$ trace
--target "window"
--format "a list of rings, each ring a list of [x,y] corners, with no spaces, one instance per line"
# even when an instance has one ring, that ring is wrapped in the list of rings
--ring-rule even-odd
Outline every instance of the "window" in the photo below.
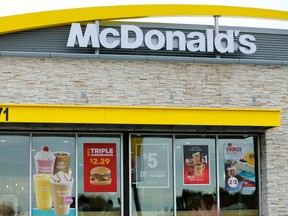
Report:
[[[143,216],[148,215],[155,215],[163,213],[173,212],[174,207],[173,196],[173,179],[172,146],[173,137],[169,135],[131,135],[131,140],[130,144],[131,152],[131,159],[130,163],[131,167],[131,172],[132,180],[131,178],[130,197],[131,215],[139,215],[138,213]]]
[[[78,215],[83,215],[91,213],[109,213],[113,215],[121,215],[121,141],[121,135],[117,134],[115,135],[111,134],[107,135],[96,134],[98,135],[80,134],[77,139],[78,173]]]
[[[258,157],[259,139],[258,135],[243,134],[239,135],[195,134],[143,134],[135,133],[127,134],[57,133],[13,133],[2,133],[0,137],[0,215],[14,214],[26,216],[30,215],[74,215],[87,216],[95,214],[119,216],[124,214],[148,216],[153,215],[161,216],[206,215],[260,215],[259,200],[259,162]]]
[[[130,207],[131,215],[148,215],[152,214],[161,215],[185,215],[189,214],[196,215],[231,215],[241,214],[250,215],[259,215],[259,200],[257,152],[257,142],[258,136],[250,135],[223,135],[219,136],[215,135],[165,135],[130,134],[130,170],[131,174],[130,195]]]
[[[175,153],[176,161],[175,159],[176,183],[176,193],[177,213],[187,212],[204,213],[210,215],[217,213],[217,199],[216,176],[216,162],[215,153],[216,137],[207,135],[197,136],[177,135],[175,141]]]
[[[75,215],[75,192],[76,188],[75,181],[76,180],[75,175],[75,135],[63,134],[33,134],[32,137],[32,179],[33,184],[32,199],[32,215],[43,215],[43,213],[53,215],[54,213],[57,215]]]
[[[220,212],[226,215],[244,214],[245,213],[251,215],[258,215],[258,205],[259,201],[258,192],[259,191],[258,187],[257,156],[257,137],[245,135],[246,136],[219,136],[218,141],[219,165],[219,176],[220,198]]]
[[[1,134],[0,137],[0,215],[29,215],[29,160],[30,156],[29,151],[29,134]]]

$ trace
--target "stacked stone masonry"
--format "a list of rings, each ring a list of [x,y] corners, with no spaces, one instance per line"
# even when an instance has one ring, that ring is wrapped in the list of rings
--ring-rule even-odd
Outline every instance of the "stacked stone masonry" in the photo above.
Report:
[[[60,59],[0,57],[0,102],[18,104],[64,104],[107,105],[173,106],[186,107],[265,108],[274,108],[281,109],[281,127],[268,130],[262,140],[261,148],[262,214],[269,216],[288,215],[287,201],[288,197],[288,174],[287,170],[288,150],[288,67],[271,65],[192,63],[145,61],[114,60]]]

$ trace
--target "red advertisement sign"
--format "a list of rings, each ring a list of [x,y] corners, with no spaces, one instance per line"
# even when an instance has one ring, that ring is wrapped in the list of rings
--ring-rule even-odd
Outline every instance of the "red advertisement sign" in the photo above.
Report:
[[[115,143],[85,143],[84,146],[84,192],[117,192],[117,182],[116,145]]]
[[[207,145],[184,145],[183,148],[183,159],[184,157],[183,165],[184,167],[183,172],[184,185],[205,185],[210,184],[210,178],[209,157],[209,146]]]

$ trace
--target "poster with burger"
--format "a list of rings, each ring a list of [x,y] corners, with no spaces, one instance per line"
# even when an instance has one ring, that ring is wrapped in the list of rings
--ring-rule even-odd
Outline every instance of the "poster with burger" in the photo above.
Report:
[[[116,155],[116,143],[85,143],[84,146],[84,192],[117,192],[117,167],[116,160],[117,162]]]

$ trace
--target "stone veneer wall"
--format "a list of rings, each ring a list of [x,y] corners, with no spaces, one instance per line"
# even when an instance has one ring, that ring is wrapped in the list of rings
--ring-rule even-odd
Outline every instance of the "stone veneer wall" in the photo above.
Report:
[[[228,64],[196,63],[159,62],[149,61],[109,60],[56,59],[34,58],[0,57],[0,103],[33,104],[76,104],[99,105],[132,105],[202,107],[272,108],[282,109],[281,118],[281,127],[268,130],[261,146],[262,214],[269,216],[288,215],[288,125],[288,67],[275,66]]]

